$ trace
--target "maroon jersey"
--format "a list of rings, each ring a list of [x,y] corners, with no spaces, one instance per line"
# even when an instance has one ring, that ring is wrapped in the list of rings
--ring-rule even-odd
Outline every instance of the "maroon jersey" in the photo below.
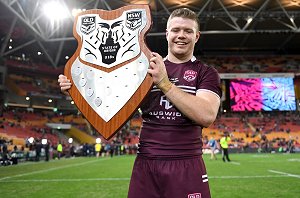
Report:
[[[182,114],[166,97],[156,86],[154,86],[145,101],[141,108],[143,113],[143,123],[140,136],[140,140],[138,154],[146,157],[155,158],[163,158],[170,157],[174,158],[179,157],[190,157],[202,154],[202,127],[197,124]],[[172,83],[185,92],[195,95],[197,91],[208,91],[214,93],[221,98],[220,78],[216,70],[212,67],[206,65],[197,60],[193,56],[193,59],[185,63],[175,64],[165,59],[165,63],[169,79]]]

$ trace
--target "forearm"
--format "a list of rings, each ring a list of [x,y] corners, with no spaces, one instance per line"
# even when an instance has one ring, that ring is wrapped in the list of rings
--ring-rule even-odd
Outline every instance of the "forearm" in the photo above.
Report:
[[[173,106],[174,104],[178,110],[190,119],[194,121],[198,124],[204,127],[207,127],[213,123],[217,115],[218,110],[219,108],[220,102],[219,100],[214,98],[213,99],[210,97],[217,97],[215,96],[207,96],[212,93],[205,93],[199,96],[199,95],[196,96],[185,92],[183,91],[179,88],[174,85],[172,85],[169,90],[165,91],[163,91],[168,99],[172,102]]]

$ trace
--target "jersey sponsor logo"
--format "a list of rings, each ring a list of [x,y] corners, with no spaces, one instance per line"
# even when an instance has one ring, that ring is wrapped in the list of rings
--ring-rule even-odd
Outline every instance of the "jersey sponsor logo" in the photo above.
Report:
[[[157,119],[166,120],[176,120],[176,118],[180,117],[183,115],[179,112],[174,112],[158,111],[152,111],[154,112],[149,112],[149,116],[150,115],[156,116]]]
[[[185,71],[183,78],[187,81],[190,82],[195,80],[197,75],[197,72],[196,72],[192,70],[189,70]]]
[[[188,198],[201,198],[201,196],[202,198],[201,193],[192,193],[194,194],[190,194],[189,193]]]
[[[173,107],[172,103],[168,100],[166,96],[165,95],[161,97],[160,101],[160,105],[163,106],[164,106],[164,108],[168,110],[169,109]]]

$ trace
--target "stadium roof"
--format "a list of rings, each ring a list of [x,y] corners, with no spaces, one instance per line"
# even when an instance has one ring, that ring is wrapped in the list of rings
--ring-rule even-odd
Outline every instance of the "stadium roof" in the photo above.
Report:
[[[153,23],[151,31],[148,33],[146,41],[150,49],[166,56],[167,50],[167,44],[165,38],[165,31],[166,21],[170,13],[176,8],[185,7],[192,9],[198,14],[201,22],[201,31],[202,35],[196,47],[196,54],[200,55],[207,54],[249,54],[253,53],[270,54],[292,54],[299,53],[300,49],[300,0],[175,0],[60,0],[59,2],[69,10],[76,9],[98,9],[113,10],[129,4],[149,4],[152,11]],[[65,56],[71,56],[76,49],[77,43],[72,34],[72,28],[74,20],[70,10],[65,12],[70,14],[65,20],[59,22],[51,21],[45,16],[44,5],[51,0],[0,0],[0,34],[1,42],[0,50],[1,57],[17,56],[30,59],[38,62],[42,61],[55,67],[66,64]],[[55,13],[59,13],[58,7]],[[37,52],[41,52],[40,56]]]

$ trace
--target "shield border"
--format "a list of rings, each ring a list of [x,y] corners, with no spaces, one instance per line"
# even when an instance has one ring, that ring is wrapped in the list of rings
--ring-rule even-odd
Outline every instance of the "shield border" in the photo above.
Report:
[[[68,91],[75,104],[84,116],[97,131],[107,140],[114,136],[126,123],[137,110],[141,104],[144,99],[151,89],[153,85],[153,81],[151,76],[148,73],[145,78],[134,94],[132,96],[116,115],[111,118],[108,122],[104,121],[88,104],[80,93],[78,89],[73,85]],[[72,84],[74,84],[71,74],[71,67],[73,63],[79,55],[82,44],[80,36],[76,33],[76,27],[77,21],[79,16],[87,14],[99,14],[100,17],[105,20],[110,20],[119,17],[125,11],[133,9],[145,9],[147,17],[147,23],[145,27],[140,34],[139,41],[141,50],[146,56],[150,60],[151,56],[151,52],[147,46],[145,42],[145,35],[149,32],[152,25],[152,19],[149,5],[128,5],[115,10],[108,11],[100,9],[94,9],[85,11],[76,16],[73,27],[73,34],[76,39],[78,43],[77,49],[73,55],[65,65],[64,73],[67,78],[70,79]],[[140,55],[115,66],[111,68],[100,67],[84,61],[80,60],[82,62],[86,65],[99,69],[108,73],[125,65],[130,62],[131,62],[138,58]]]

